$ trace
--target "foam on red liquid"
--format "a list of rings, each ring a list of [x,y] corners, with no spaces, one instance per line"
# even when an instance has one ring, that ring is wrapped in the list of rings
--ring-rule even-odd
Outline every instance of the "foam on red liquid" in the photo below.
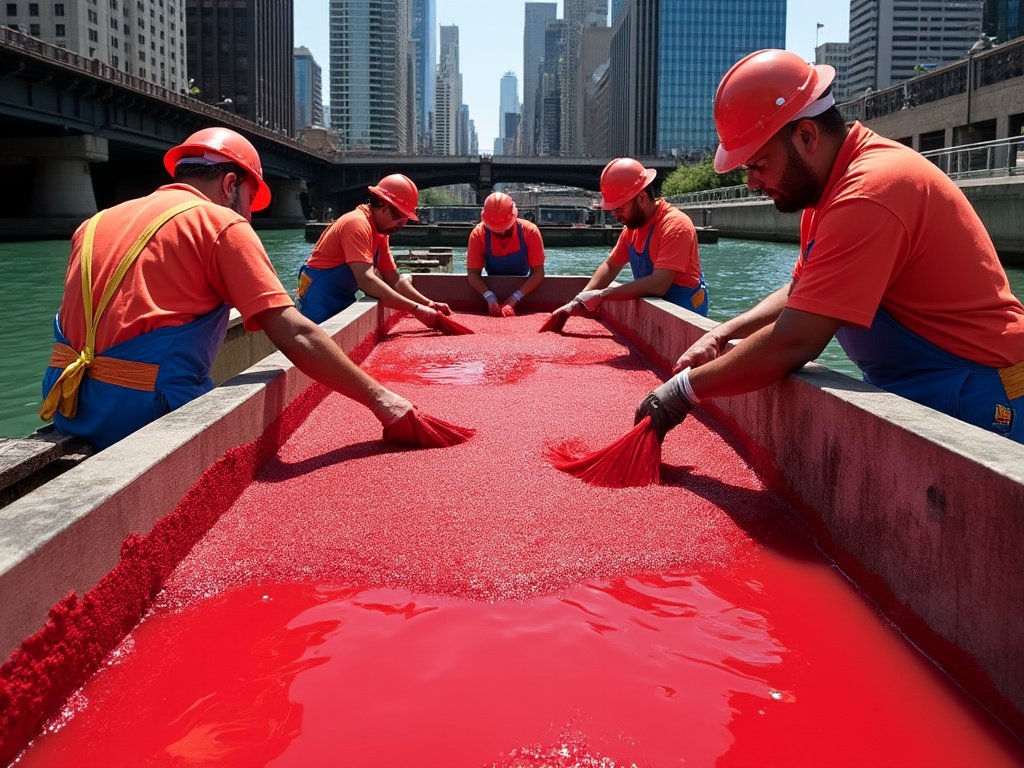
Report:
[[[808,543],[794,521],[723,439],[693,417],[664,441],[662,486],[620,489],[593,488],[546,465],[544,447],[568,438],[603,445],[629,429],[634,406],[658,380],[642,359],[596,322],[582,318],[566,336],[536,335],[536,318],[468,318],[476,336],[425,336],[403,320],[366,360],[369,370],[426,411],[479,429],[473,440],[453,448],[400,451],[381,443],[379,428],[359,407],[333,394],[319,405],[172,573],[151,614],[23,757],[22,765],[102,764],[107,765],[308,765],[338,762],[381,765],[1013,765],[1023,756],[884,622]]]

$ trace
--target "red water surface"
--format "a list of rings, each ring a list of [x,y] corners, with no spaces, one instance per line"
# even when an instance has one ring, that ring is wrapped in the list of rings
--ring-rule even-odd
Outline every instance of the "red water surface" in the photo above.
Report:
[[[596,321],[577,319],[567,335],[537,334],[538,316],[510,318],[466,318],[476,335],[439,337],[403,320],[365,362],[370,371],[432,414],[479,430],[467,444],[437,450],[400,450],[381,442],[379,427],[355,405],[333,395],[320,404],[172,574],[151,613],[22,757],[19,765],[186,766],[566,766],[961,766],[1024,765],[1024,753],[882,619],[815,549],[795,521],[713,426],[692,417],[662,445],[662,485],[622,489],[594,488],[547,465],[544,448],[571,438],[603,446],[630,428],[634,406],[658,380],[644,360]]]

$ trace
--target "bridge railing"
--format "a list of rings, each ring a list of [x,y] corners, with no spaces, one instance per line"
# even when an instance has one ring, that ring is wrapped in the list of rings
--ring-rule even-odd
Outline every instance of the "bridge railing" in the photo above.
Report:
[[[0,47],[8,47],[46,62],[57,63],[67,68],[99,79],[106,82],[113,82],[124,88],[211,118],[220,124],[227,125],[268,140],[280,143],[305,153],[321,156],[327,154],[300,143],[284,134],[266,128],[225,110],[199,100],[185,93],[180,93],[117,69],[95,58],[89,58],[8,27],[0,27]]]

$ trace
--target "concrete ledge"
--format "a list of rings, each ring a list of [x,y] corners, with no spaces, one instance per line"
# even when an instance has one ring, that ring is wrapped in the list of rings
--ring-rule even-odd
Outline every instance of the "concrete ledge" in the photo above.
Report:
[[[96,584],[119,560],[122,541],[131,533],[147,533],[155,521],[170,513],[203,472],[229,449],[255,441],[290,402],[310,385],[310,380],[277,352],[207,394],[142,429],[0,510],[0,657],[7,657],[24,638],[42,628],[49,609],[72,590],[81,594]],[[322,325],[345,350],[350,351],[377,333],[383,316],[375,303],[358,303]]]

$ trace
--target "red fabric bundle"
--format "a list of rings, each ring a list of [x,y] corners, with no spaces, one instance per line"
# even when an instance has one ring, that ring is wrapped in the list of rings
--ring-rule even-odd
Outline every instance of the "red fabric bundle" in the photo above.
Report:
[[[544,322],[540,327],[538,332],[545,332],[550,331],[557,332],[561,332],[565,325],[569,316],[565,311],[560,313],[552,313]]]
[[[515,312],[514,307],[506,304],[501,306],[501,313],[503,317],[515,317]]]
[[[383,439],[388,442],[427,448],[452,446],[465,442],[475,434],[475,429],[461,427],[419,412],[414,408],[409,411],[400,419],[383,430]]]
[[[650,417],[646,417],[629,432],[608,446],[590,453],[577,441],[569,441],[547,449],[547,458],[555,468],[573,475],[592,485],[607,487],[637,487],[660,483],[661,444],[654,429],[650,423]]]
[[[474,331],[458,322],[448,316],[439,313],[436,328],[446,335],[460,335],[473,334]]]

